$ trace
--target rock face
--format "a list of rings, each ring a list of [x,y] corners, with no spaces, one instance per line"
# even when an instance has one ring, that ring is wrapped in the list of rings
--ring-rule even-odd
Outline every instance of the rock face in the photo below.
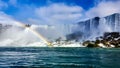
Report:
[[[103,40],[100,41],[103,41],[104,44],[106,42],[110,44],[107,45],[115,45],[115,47],[120,47],[120,32],[109,32],[111,33],[107,32],[108,33],[104,33]]]
[[[106,48],[111,47],[120,47],[120,32],[105,32],[103,36],[97,37],[95,41],[89,41],[89,40],[84,42],[83,45],[89,47],[101,47],[105,48],[106,46]]]

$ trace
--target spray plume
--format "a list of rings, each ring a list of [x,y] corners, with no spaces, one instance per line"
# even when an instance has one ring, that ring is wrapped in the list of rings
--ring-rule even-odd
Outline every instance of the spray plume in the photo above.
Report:
[[[29,27],[28,27],[24,24],[20,22],[14,21],[17,23],[15,24],[21,27],[26,28],[39,38],[49,46],[52,46],[50,42],[40,34],[33,29]]]

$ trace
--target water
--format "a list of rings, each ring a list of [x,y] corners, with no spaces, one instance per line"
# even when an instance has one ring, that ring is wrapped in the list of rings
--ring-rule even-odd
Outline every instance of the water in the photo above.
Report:
[[[118,48],[112,48],[108,49],[100,48],[55,48],[39,47],[21,47],[1,47],[0,50],[0,68],[27,68],[25,67],[32,68],[30,67],[37,68],[39,67],[44,68],[118,68],[120,67],[119,62],[120,64],[120,49]]]

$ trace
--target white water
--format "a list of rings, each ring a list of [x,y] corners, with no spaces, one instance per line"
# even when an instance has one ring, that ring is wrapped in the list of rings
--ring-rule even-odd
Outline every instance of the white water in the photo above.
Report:
[[[96,36],[97,37],[103,36],[104,32],[120,32],[120,14],[116,14],[118,13],[115,14],[101,18],[100,18],[98,22],[96,22],[96,20],[94,18],[86,21],[80,22],[78,30],[79,28],[80,30],[84,35],[83,36],[84,41],[85,40],[95,40]],[[96,25],[96,24],[98,24],[97,28]]]
[[[94,28],[94,26],[89,29],[93,29],[91,30],[92,32],[91,34],[88,38],[88,40],[95,40],[96,36],[97,37],[103,36],[104,32],[112,32],[113,31],[111,27],[107,24],[107,20],[105,18],[101,18],[99,21],[99,24],[97,28]],[[91,21],[91,23],[92,23],[92,22]]]
[[[36,36],[34,34],[27,29],[29,28],[25,28],[25,29],[20,27],[12,26],[11,28],[7,29],[6,30],[1,32],[0,37],[0,47],[49,47],[47,45]],[[53,45],[53,47],[84,47],[82,45],[74,42],[75,43],[67,44],[60,44],[62,45],[58,44]],[[34,26],[36,25],[29,27],[35,30],[40,28],[38,27],[40,26]]]

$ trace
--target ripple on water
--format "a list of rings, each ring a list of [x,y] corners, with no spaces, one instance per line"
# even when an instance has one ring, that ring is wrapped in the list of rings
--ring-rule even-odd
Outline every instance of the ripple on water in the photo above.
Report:
[[[0,50],[0,67],[21,67],[19,68],[24,67],[22,68],[27,67],[40,67],[57,68],[65,68],[63,67],[72,68],[101,68],[118,67],[116,68],[120,67],[119,62],[120,64],[120,58],[119,60],[120,55],[118,54],[120,54],[120,50],[118,49],[111,49],[95,48],[0,48],[4,50]]]

